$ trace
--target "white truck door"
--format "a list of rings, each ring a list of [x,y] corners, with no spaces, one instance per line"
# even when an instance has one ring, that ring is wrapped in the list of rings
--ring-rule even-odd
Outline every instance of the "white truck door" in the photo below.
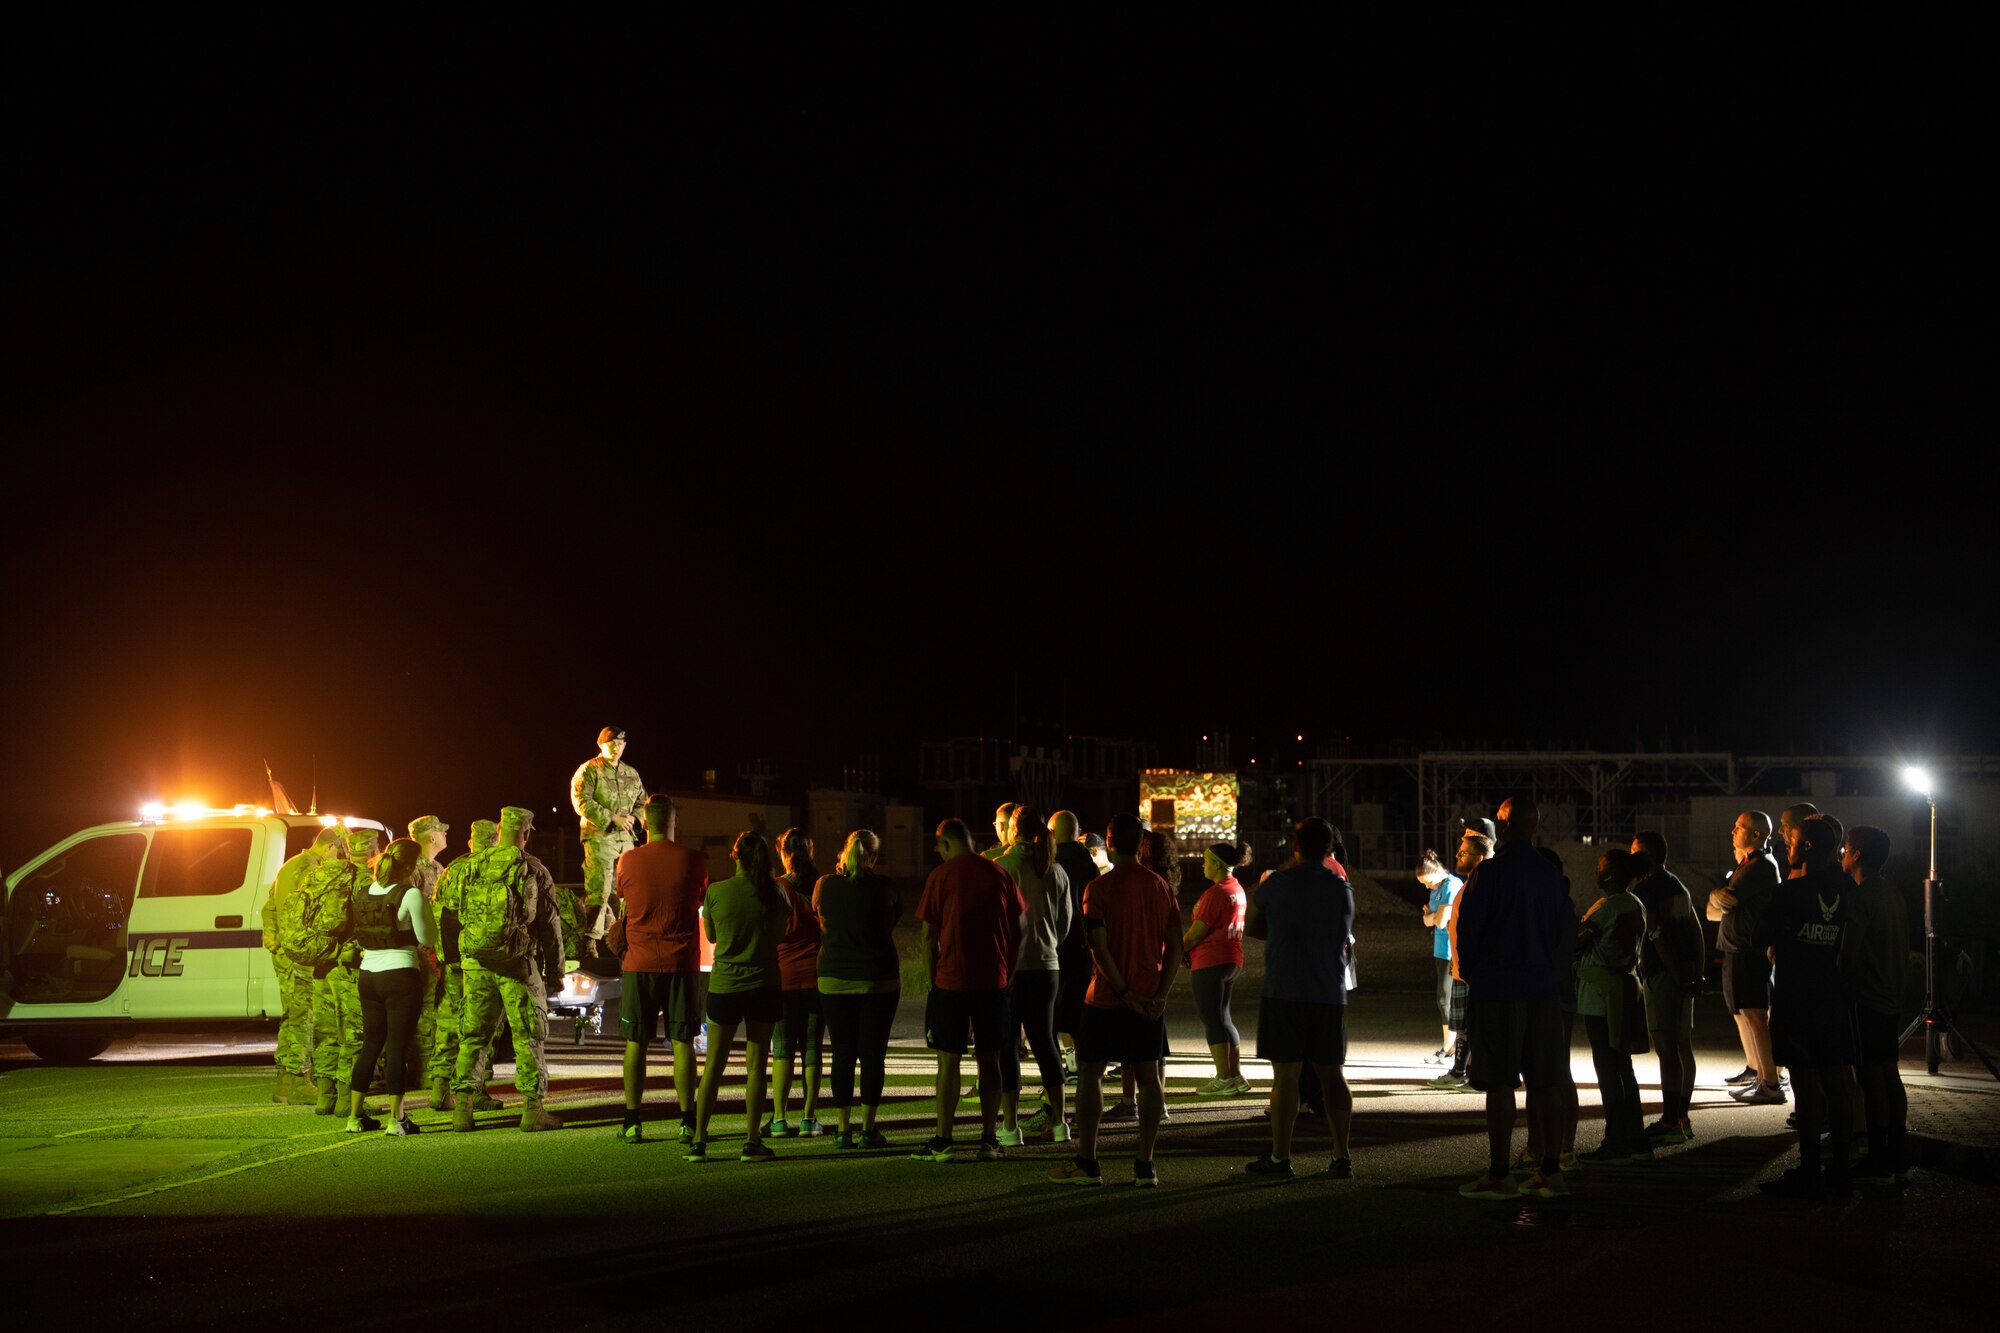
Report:
[[[260,859],[261,830],[245,827],[164,827],[154,829],[131,918],[130,947],[124,996],[134,1019],[245,1017],[252,950],[261,950],[261,934],[249,919]]]

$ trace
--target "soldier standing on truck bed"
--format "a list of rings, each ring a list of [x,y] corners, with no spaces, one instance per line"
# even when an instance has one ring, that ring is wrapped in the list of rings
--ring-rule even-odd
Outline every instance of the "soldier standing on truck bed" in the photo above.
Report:
[[[459,1095],[452,1124],[456,1132],[473,1130],[474,1065],[504,1012],[512,1028],[515,1048],[515,1085],[524,1098],[520,1126],[527,1132],[560,1128],[562,1122],[543,1108],[548,1086],[545,1060],[547,989],[561,984],[564,950],[553,895],[553,880],[543,863],[525,851],[534,816],[530,809],[509,806],[502,810],[498,846],[472,854],[457,886],[458,902],[444,933],[456,937],[462,965],[464,1017],[453,1088]]]
[[[628,743],[622,727],[606,726],[598,734],[599,753],[578,768],[571,781],[572,805],[580,820],[580,839],[584,854],[586,938],[570,942],[579,960],[596,951],[610,921],[609,898],[615,895],[615,865],[618,857],[635,845],[634,829],[639,808],[648,794],[638,772],[621,761]]]
[[[263,945],[272,955],[273,968],[284,1003],[274,1056],[279,1079],[272,1100],[297,1105],[310,1105],[316,1097],[311,1075],[313,1003],[312,970],[296,964],[284,949],[279,927],[281,908],[308,873],[328,860],[344,862],[347,858],[345,830],[336,825],[320,829],[312,844],[287,860],[278,871],[261,912]]]

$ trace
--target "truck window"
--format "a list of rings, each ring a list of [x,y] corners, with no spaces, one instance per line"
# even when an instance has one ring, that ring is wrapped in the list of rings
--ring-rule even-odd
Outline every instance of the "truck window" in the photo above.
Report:
[[[54,857],[18,882],[6,905],[5,923],[13,955],[15,1001],[23,1003],[82,1003],[99,999],[115,990],[124,973],[127,922],[146,840],[142,834],[128,833],[89,839]]]
[[[141,898],[216,896],[234,892],[245,884],[252,837],[251,829],[184,829],[162,828],[155,832],[140,888]]]
[[[287,860],[310,847],[321,830],[321,826],[310,824],[288,826],[286,838],[284,857]]]

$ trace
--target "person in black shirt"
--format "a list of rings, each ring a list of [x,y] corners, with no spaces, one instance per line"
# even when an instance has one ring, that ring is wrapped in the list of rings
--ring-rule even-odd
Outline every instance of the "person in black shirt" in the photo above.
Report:
[[[1678,1143],[1694,1137],[1689,1113],[1696,1072],[1693,1044],[1693,1004],[1703,975],[1703,940],[1687,888],[1666,866],[1667,844],[1663,833],[1644,829],[1633,836],[1630,852],[1645,857],[1647,869],[1633,891],[1645,909],[1647,929],[1640,952],[1640,974],[1651,1042],[1659,1060],[1662,1112],[1660,1119],[1646,1129],[1648,1138],[1656,1143]]]
[[[1843,829],[1839,821],[1826,813],[1805,817],[1791,851],[1795,870],[1805,872],[1784,882],[1773,897],[1759,934],[1774,958],[1770,1030],[1777,1061],[1790,1070],[1796,1097],[1800,1164],[1760,1187],[1767,1193],[1815,1198],[1823,1186],[1838,1197],[1852,1193],[1846,1153],[1853,1133],[1855,1089],[1853,1069],[1859,1054],[1853,1003],[1838,967],[1842,937],[1851,924],[1853,881],[1838,868]],[[1830,1127],[1822,1171],[1821,1128]]]
[[[1731,837],[1738,864],[1727,883],[1709,893],[1706,910],[1707,920],[1718,923],[1717,943],[1723,954],[1723,997],[1726,1008],[1735,1018],[1747,1062],[1745,1070],[1726,1080],[1736,1100],[1753,1104],[1782,1104],[1787,1099],[1779,1083],[1778,1063],[1772,1055],[1769,1025],[1769,963],[1762,946],[1754,945],[1761,919],[1783,875],[1769,850],[1772,828],[1769,816],[1760,811],[1744,811],[1736,818]]]
[[[1075,1065],[1075,1035],[1079,1027],[1091,973],[1090,955],[1082,921],[1081,900],[1086,885],[1101,873],[1083,840],[1076,814],[1062,809],[1049,818],[1047,826],[1055,848],[1054,863],[1064,871],[1071,891],[1070,928],[1058,949],[1059,973],[1056,1024],[1066,1074],[1073,1076]],[[1053,1138],[1055,1133],[1046,1105],[1022,1124],[1027,1133]]]

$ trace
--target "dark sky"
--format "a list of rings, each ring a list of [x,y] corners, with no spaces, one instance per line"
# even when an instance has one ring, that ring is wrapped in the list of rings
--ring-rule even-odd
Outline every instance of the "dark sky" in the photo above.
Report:
[[[431,808],[458,822],[513,800],[549,806],[604,720],[623,721],[647,778],[677,785],[763,757],[788,781],[824,780],[864,749],[907,791],[919,739],[965,734],[1141,736],[1179,760],[1206,728],[1400,742],[1921,751],[1995,746],[1993,562],[1980,513],[1993,477],[1996,287],[1986,97],[1953,80],[1634,87],[1404,82],[1338,90],[1286,44],[1147,60],[1076,54],[914,65],[864,34],[775,56],[680,49],[654,68],[605,34],[603,58],[459,58],[103,59],[93,46],[16,44],[7,77],[4,624],[6,860],[154,795],[254,799],[266,756],[295,791],[399,821]]]

